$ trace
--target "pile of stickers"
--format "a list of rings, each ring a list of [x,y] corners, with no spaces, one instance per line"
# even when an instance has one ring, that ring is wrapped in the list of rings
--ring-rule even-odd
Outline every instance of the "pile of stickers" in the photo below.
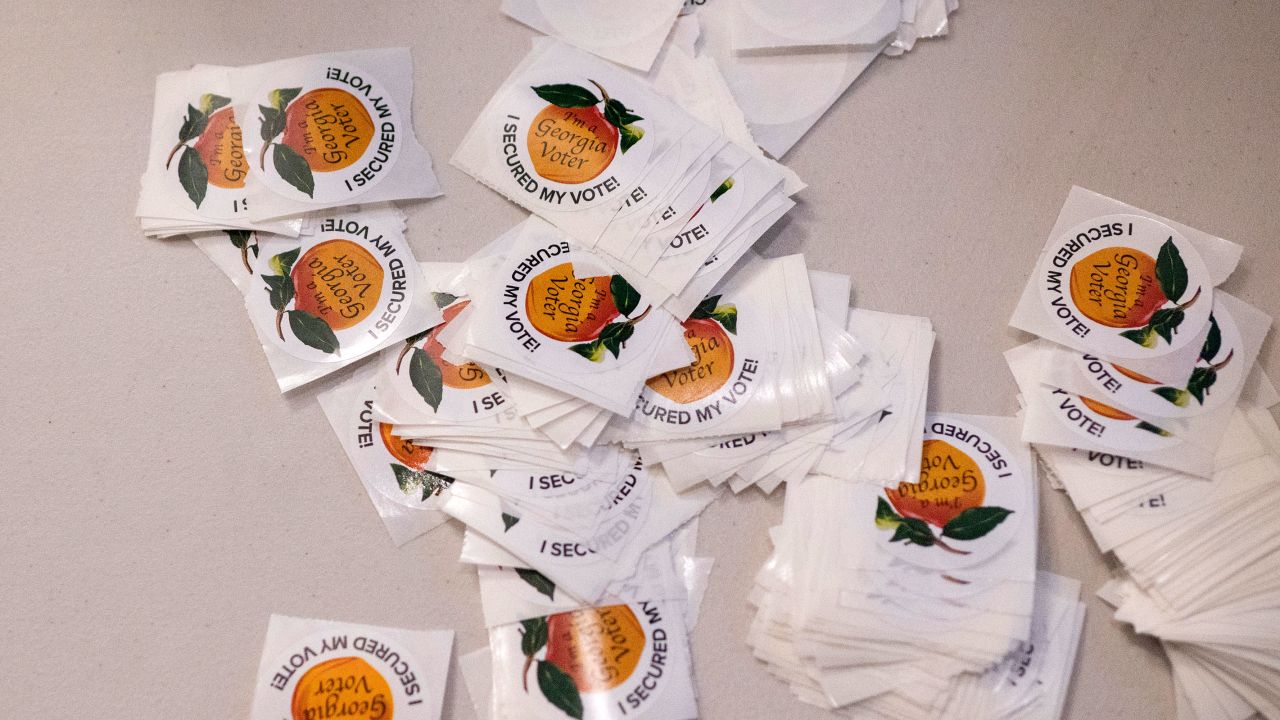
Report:
[[[662,0],[624,5],[604,0],[502,0],[501,12],[537,31],[621,65],[653,75],[675,55],[694,71],[678,79],[683,83],[730,94],[759,146],[774,157],[782,157],[844,94],[854,82],[880,55],[898,56],[912,49],[918,39],[946,35],[950,16],[958,7],[958,0],[873,0],[853,4],[842,0],[792,0],[784,4],[762,0]],[[704,91],[702,104],[717,97]]]
[[[1030,448],[1019,440],[1020,421],[1010,418],[931,414],[910,420],[908,452],[877,441],[877,425],[866,430],[854,453],[843,447],[827,471],[788,485],[783,523],[772,531],[774,553],[761,571],[751,600],[759,610],[747,637],[755,654],[805,702],[828,708],[850,708],[858,718],[1056,718],[1060,714],[1075,657],[1084,613],[1077,582],[1036,571],[1037,489]],[[893,475],[883,474],[890,453],[895,461]],[[922,394],[927,372],[915,380]]]
[[[157,80],[149,155],[136,213],[147,236],[163,237],[217,230],[255,231],[296,237],[306,224],[301,216],[326,209],[366,203],[434,197],[440,194],[428,154],[416,140],[409,114],[412,103],[412,62],[407,48],[328,53],[243,67],[198,65],[190,70],[163,74]]]
[[[240,68],[203,66],[158,77],[150,154],[137,211],[147,235],[188,234],[237,285],[281,391],[293,389],[402,340],[421,327],[438,323],[443,316],[426,291],[417,262],[404,236],[405,215],[388,201],[439,196],[430,158],[414,136],[408,112],[412,98],[412,63],[407,49],[329,53]]]
[[[1272,718],[1280,713],[1280,670],[1272,660],[1280,648],[1274,620],[1280,604],[1280,534],[1280,431],[1268,409],[1280,402],[1276,389],[1255,363],[1272,318],[1218,288],[1237,266],[1242,250],[1230,242],[1076,187],[1069,195],[1011,323],[1042,338],[1009,351],[1006,356],[1019,385],[1026,418],[1022,439],[1032,443],[1058,486],[1066,490],[1102,550],[1115,554],[1125,573],[1099,594],[1117,607],[1116,617],[1163,641],[1174,671],[1179,717],[1244,719],[1256,712]]]

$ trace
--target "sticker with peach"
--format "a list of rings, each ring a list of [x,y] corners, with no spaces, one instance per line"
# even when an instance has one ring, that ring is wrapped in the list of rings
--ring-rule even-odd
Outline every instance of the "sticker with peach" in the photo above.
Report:
[[[399,375],[405,368],[405,359],[408,358],[407,370],[410,381],[415,390],[432,409],[438,412],[445,388],[468,389],[485,386],[491,382],[490,376],[484,369],[472,362],[454,364],[444,359],[445,348],[437,339],[451,321],[469,304],[469,300],[460,300],[450,293],[432,293],[433,299],[439,308],[443,309],[443,322],[426,331],[407,338],[396,360],[395,371]]]
[[[1189,299],[1181,301],[1188,291],[1188,271],[1173,238],[1169,237],[1162,245],[1155,259],[1139,249],[1124,247],[1110,247],[1099,250],[1082,259],[1071,268],[1070,291],[1072,299],[1085,316],[1106,327],[1122,329],[1121,336],[1145,348],[1155,348],[1160,339],[1171,345],[1174,335],[1185,318],[1185,311],[1199,299],[1202,289],[1197,287]]]
[[[178,132],[177,140],[166,160],[165,169],[169,170],[176,155],[178,180],[197,210],[204,201],[210,184],[220,188],[243,189],[249,166],[244,154],[242,132],[236,121],[230,98],[206,92],[199,100],[199,107],[188,105],[186,113]]]
[[[249,259],[249,253],[252,252],[254,259],[258,258],[260,250],[256,231],[237,229],[223,231],[228,237],[232,245],[239,251],[244,268],[250,275],[254,272]]]
[[[571,83],[550,84],[532,87],[533,92],[549,104],[538,113],[530,126],[527,138],[527,150],[536,172],[545,179],[564,184],[582,184],[600,175],[610,164],[619,150],[624,154],[644,137],[644,130],[637,124],[644,119],[636,114],[621,101],[610,96],[598,82],[588,80],[600,92],[600,98],[590,89]]]
[[[310,720],[314,718],[331,717],[335,708],[342,708],[342,716],[355,720],[389,720],[393,717],[394,705],[392,690],[386,678],[361,657],[348,656],[327,660],[312,667],[303,674],[293,692],[290,707],[292,720]]]
[[[272,308],[276,311],[275,330],[281,341],[287,342],[282,324],[286,316],[293,336],[306,345],[328,355],[338,353],[340,345],[336,332],[356,326],[374,312],[381,292],[384,272],[381,264],[363,247],[347,239],[337,238],[314,245],[299,259],[299,248],[272,256],[268,263],[275,275],[262,275]]]
[[[902,482],[895,488],[885,488],[886,497],[878,497],[875,519],[877,529],[895,531],[889,541],[938,548],[957,555],[968,555],[971,551],[952,544],[976,540],[985,536],[1006,520],[1014,511],[998,506],[983,506],[987,488],[981,468],[969,455],[944,440],[928,439],[924,441],[920,477],[917,483]]]
[[[412,439],[393,434],[393,425],[379,422],[379,433],[384,446],[390,455],[400,462],[392,462],[390,466],[401,491],[408,496],[419,497],[424,502],[434,496],[438,495],[452,484],[453,478],[427,470],[426,466],[433,452],[433,448],[418,444]]]
[[[374,124],[368,110],[357,98],[344,90],[333,88],[318,88],[301,95],[302,87],[273,89],[268,95],[269,105],[259,105],[261,116],[260,134],[263,144],[259,156],[260,169],[265,172],[267,153],[271,152],[272,164],[276,173],[296,189],[309,197],[314,197],[316,172],[327,173],[344,169],[360,159],[371,143],[374,135]]]
[[[1119,409],[1083,395],[1078,395],[1078,400],[1096,414],[1108,419],[1124,422],[1136,422],[1134,427],[1162,437],[1173,437],[1171,432],[1148,422]]]
[[[640,314],[635,314],[642,297],[623,276],[617,274],[577,278],[572,263],[563,263],[541,273],[530,282],[526,296],[526,313],[533,327],[546,336],[561,342],[574,343],[568,349],[592,362],[601,362],[607,352],[617,359],[634,332],[635,326],[647,316],[653,307],[647,306]]]
[[[538,689],[546,700],[570,717],[581,720],[584,712],[581,694],[610,691],[619,686],[636,671],[645,647],[645,633],[634,611],[627,604],[589,608],[520,621],[521,650],[525,658],[521,673],[522,688],[529,693],[529,673],[533,669]]]
[[[705,298],[683,324],[685,340],[696,357],[690,365],[662,373],[647,380],[646,386],[668,399],[681,404],[694,403],[709,396],[725,384],[732,376],[734,364],[734,347],[729,335],[736,335],[738,312],[735,304],[720,304],[721,294]]]

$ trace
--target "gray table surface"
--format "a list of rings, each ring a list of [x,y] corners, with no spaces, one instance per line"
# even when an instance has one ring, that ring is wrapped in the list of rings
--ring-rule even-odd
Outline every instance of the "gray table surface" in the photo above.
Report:
[[[0,677],[8,678],[1,716],[246,718],[267,617],[273,612],[409,627],[455,628],[458,654],[484,644],[474,570],[456,563],[462,529],[450,526],[397,550],[392,546],[310,392],[280,397],[233,287],[190,243],[144,240],[132,215],[147,146],[155,74],[200,63],[245,64],[339,48],[410,45],[415,61],[414,127],[434,158],[446,197],[408,206],[410,240],[419,258],[461,259],[522,217],[523,212],[446,163],[483,103],[527,49],[531,32],[498,14],[497,2],[256,3],[10,1],[0,12],[5,162],[0,163],[4,280],[0,463]],[[938,334],[929,406],[954,411],[1008,415],[1015,410],[1014,386],[999,353],[1019,341],[1006,319],[1071,183],[1085,186],[1244,244],[1246,258],[1226,289],[1278,315],[1280,152],[1280,16],[1274,3],[1165,0],[1020,3],[973,0],[960,10],[948,39],[923,43],[904,59],[880,59],[785,160],[811,184],[801,203],[768,238],[767,254],[805,252],[813,266],[852,274],[857,306],[932,317]],[[693,644],[701,707],[706,718],[823,718],[828,714],[799,703],[752,658],[743,642],[752,576],[769,551],[766,529],[780,519],[781,497],[725,496],[703,515],[700,550],[718,560]],[[1168,718],[1173,714],[1169,669],[1156,643],[1135,638],[1093,594],[1110,572],[1065,497],[1045,488],[1040,533],[1042,567],[1083,580],[1090,608],[1066,714],[1071,718]],[[456,670],[445,705],[447,717],[474,717]],[[1280,353],[1268,342],[1261,362],[1280,378]]]

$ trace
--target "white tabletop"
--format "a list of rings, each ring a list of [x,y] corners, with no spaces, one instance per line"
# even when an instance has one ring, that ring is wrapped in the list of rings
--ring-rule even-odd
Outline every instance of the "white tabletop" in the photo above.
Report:
[[[27,717],[246,717],[268,615],[273,612],[406,627],[455,628],[458,654],[485,644],[474,569],[456,563],[462,529],[451,525],[397,550],[391,543],[309,390],[281,398],[234,288],[190,242],[144,240],[132,215],[147,147],[155,75],[197,63],[244,64],[335,49],[408,45],[415,59],[414,125],[436,162],[446,197],[407,206],[410,241],[419,258],[461,259],[521,218],[523,212],[446,163],[488,96],[527,50],[531,31],[499,15],[496,2],[210,2],[11,0],[0,14],[4,152],[0,175],[3,428],[0,438],[0,677],[8,678],[2,714]],[[1012,414],[1015,389],[999,353],[1022,340],[1005,323],[1070,184],[1079,184],[1243,244],[1246,257],[1225,289],[1279,315],[1280,79],[1276,46],[1280,16],[1269,3],[1135,2],[1010,3],[973,0],[955,16],[950,38],[922,43],[903,59],[880,59],[785,160],[810,184],[801,204],[767,237],[766,254],[806,253],[811,266],[851,274],[859,307],[930,316],[938,332],[930,407],[961,412]],[[721,499],[703,515],[700,551],[718,559],[693,643],[701,708],[706,718],[824,718],[764,672],[743,644],[752,576],[769,552],[767,528],[780,519],[781,499],[750,492]],[[1169,669],[1156,642],[1135,639],[1093,595],[1109,571],[1064,495],[1043,489],[1041,565],[1084,582],[1090,608],[1066,717],[1168,718],[1173,715]],[[445,707],[447,718],[474,717],[460,676],[455,670]],[[1280,379],[1280,353],[1268,342],[1261,362]]]

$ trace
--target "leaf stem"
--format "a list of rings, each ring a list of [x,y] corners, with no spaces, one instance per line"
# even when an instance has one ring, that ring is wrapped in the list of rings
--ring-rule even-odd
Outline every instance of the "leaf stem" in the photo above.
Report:
[[[601,93],[603,101],[607,103],[610,99],[609,94],[605,90],[599,83],[592,79],[588,79],[591,83],[597,87]]]
[[[247,243],[240,248],[240,252],[243,265],[247,272],[251,274],[254,273],[248,259],[249,248]]]
[[[178,151],[182,148],[186,146],[186,141],[180,142],[175,145],[167,157],[165,165],[165,169],[168,170],[170,166],[172,160]]]
[[[971,554],[971,551],[961,550],[953,547],[943,541],[941,537],[935,537],[935,544],[944,550],[959,555],[967,555]]]
[[[265,156],[268,150],[274,142],[268,141],[264,143],[262,150],[260,154],[260,170],[265,172]]]
[[[1176,305],[1178,308],[1184,310],[1188,308],[1196,302],[1200,296],[1203,288],[1198,287],[1195,293],[1190,300],[1184,303]]]
[[[633,318],[628,318],[627,323],[629,325],[634,326],[641,321],[649,314],[652,309],[652,305],[649,305],[641,314]]]
[[[528,694],[528,684],[527,680],[528,672],[534,661],[534,655],[527,655],[521,672],[523,689]]]
[[[962,585],[966,585],[971,584],[971,581],[963,580],[955,577],[948,574],[943,574],[941,577],[946,580],[953,583]]]
[[[406,341],[396,360],[396,374],[399,374],[401,370],[401,365],[404,358],[414,347],[414,343],[410,341]]]
[[[1233,359],[1234,353],[1234,347],[1229,353],[1227,357],[1222,361],[1218,363],[1211,364],[1211,369],[1215,371],[1221,370],[1224,367]]]
[[[282,322],[285,312],[283,309],[277,311],[275,322],[275,326],[279,337],[281,341],[285,341],[282,329]]]

